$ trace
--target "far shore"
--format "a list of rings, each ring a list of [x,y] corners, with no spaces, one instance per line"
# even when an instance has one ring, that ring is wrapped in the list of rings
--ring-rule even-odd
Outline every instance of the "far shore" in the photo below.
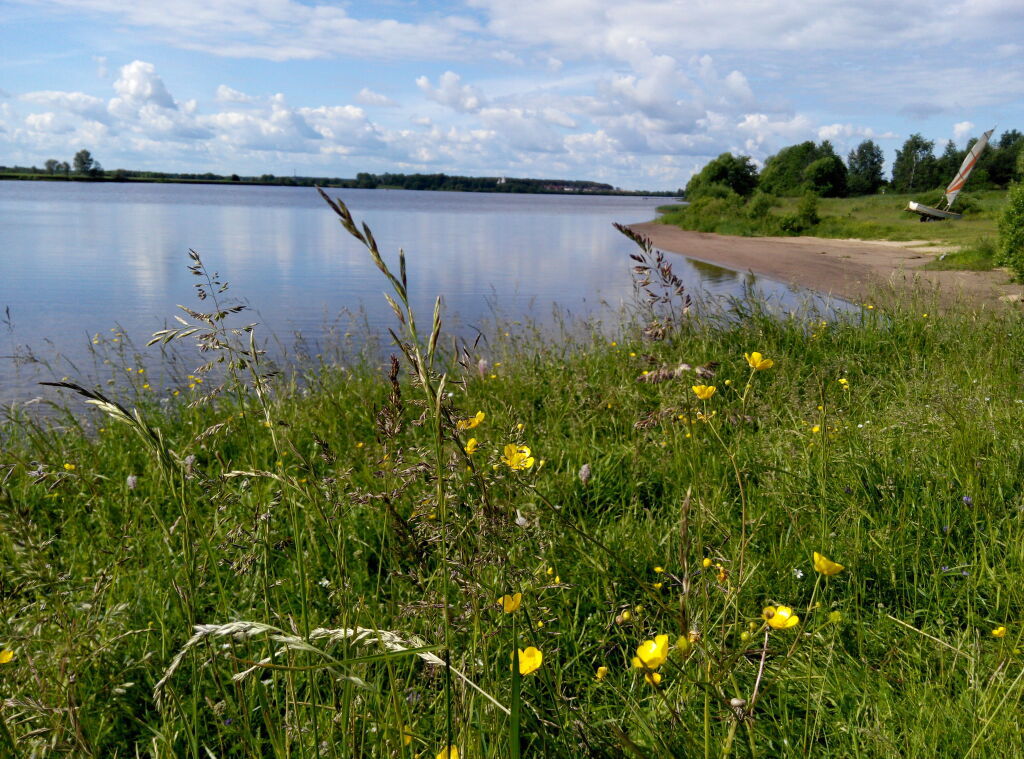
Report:
[[[923,241],[898,242],[831,239],[808,237],[739,237],[689,231],[653,221],[631,225],[632,230],[650,239],[656,248],[740,271],[748,271],[779,281],[858,302],[870,302],[886,284],[937,290],[945,302],[964,297],[978,302],[1015,302],[1024,300],[1024,286],[1012,283],[1008,271],[923,271],[922,266],[949,249]]]

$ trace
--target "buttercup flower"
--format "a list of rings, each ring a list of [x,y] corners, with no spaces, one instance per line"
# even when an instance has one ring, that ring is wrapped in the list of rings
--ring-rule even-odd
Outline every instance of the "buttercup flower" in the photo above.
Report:
[[[813,552],[813,566],[816,571],[827,576],[832,576],[837,574],[845,568],[844,565],[835,562],[817,552]]]
[[[4,648],[0,653],[0,664],[7,664],[11,662],[14,656],[14,652],[10,649]]]
[[[789,629],[799,624],[799,618],[790,607],[784,606],[779,606],[775,607],[769,606],[764,608],[763,613],[763,617],[771,628],[780,630]]]
[[[1007,631],[1005,626],[999,626],[992,630],[992,636],[997,638],[1001,638],[1005,637]],[[5,651],[4,654],[9,653]]]
[[[531,468],[535,461],[531,454],[530,448],[526,446],[518,446],[514,444],[509,444],[505,446],[502,461],[513,470],[522,470]]]
[[[597,680],[601,680],[605,678],[609,670],[607,666],[599,666],[596,671],[595,677]]]
[[[699,399],[705,401],[710,399],[715,393],[717,388],[714,386],[700,385],[696,385],[691,387],[692,389]]]
[[[655,672],[648,672],[644,674],[644,678],[647,683],[652,685],[656,685],[660,684],[662,677],[659,673]]]
[[[637,649],[637,656],[633,658],[632,663],[635,668],[657,669],[667,660],[669,649],[667,634],[656,635],[654,640],[645,640]]]
[[[772,367],[774,363],[772,359],[764,358],[761,353],[758,352],[744,353],[745,358],[752,369],[756,371],[766,370]]]
[[[501,606],[504,613],[512,613],[518,610],[521,606],[522,594],[518,592],[510,595],[508,593],[497,600],[497,605]]]
[[[459,759],[459,753],[457,747],[452,745],[437,753],[435,759]]]
[[[540,650],[532,646],[527,648],[518,650],[518,659],[520,675],[525,676],[535,671],[541,666],[543,659],[543,655]]]
[[[485,419],[485,413],[479,410],[474,416],[466,419],[460,420],[457,423],[457,429],[461,431],[462,430],[472,429],[479,425]]]
[[[467,455],[471,455],[477,450],[478,446],[478,442],[476,438],[470,438],[467,442],[465,447],[465,451]]]

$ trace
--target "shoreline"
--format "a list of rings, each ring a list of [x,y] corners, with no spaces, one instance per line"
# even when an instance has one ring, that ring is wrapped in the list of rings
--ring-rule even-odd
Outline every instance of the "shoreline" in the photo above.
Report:
[[[1007,271],[922,270],[923,266],[948,249],[923,241],[898,242],[799,237],[740,237],[690,231],[654,221],[630,225],[632,230],[650,239],[656,248],[739,271],[748,271],[779,281],[852,301],[863,302],[877,296],[878,289],[885,286],[936,289],[944,303],[965,299],[994,304],[1024,300],[1024,286],[1010,282]]]

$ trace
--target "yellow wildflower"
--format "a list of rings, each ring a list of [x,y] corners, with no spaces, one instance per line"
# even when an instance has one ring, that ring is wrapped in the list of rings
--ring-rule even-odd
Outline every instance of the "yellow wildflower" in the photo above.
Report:
[[[526,446],[518,446],[514,444],[507,444],[504,449],[504,454],[501,461],[514,470],[522,470],[531,468],[535,461],[531,454],[530,448]]]
[[[1001,638],[1005,637],[1007,631],[1005,626],[1000,626],[992,630],[992,636],[997,638]],[[4,654],[9,653],[5,651]]]
[[[845,568],[844,565],[834,562],[827,557],[817,552],[813,552],[813,566],[816,571],[827,576],[832,576],[837,574]]]
[[[485,419],[485,413],[479,410],[474,416],[469,418],[457,421],[457,430],[465,430],[472,429],[479,425]]]
[[[659,590],[663,587],[663,583],[659,582],[655,582],[657,583],[653,583],[652,587],[657,590]]]
[[[699,399],[705,401],[709,400],[715,393],[717,388],[714,386],[700,385],[696,385],[691,387],[692,389]]]
[[[815,434],[820,433],[820,425],[815,425],[811,428],[811,432]]]
[[[655,672],[648,672],[644,674],[644,678],[647,683],[652,685],[656,685],[660,684],[662,677],[659,673]]]
[[[459,759],[459,753],[457,747],[453,745],[451,745],[437,753],[435,759]]]
[[[510,595],[508,593],[497,600],[497,605],[501,606],[504,613],[512,613],[518,610],[521,606],[522,594],[518,592]]]
[[[633,658],[632,662],[634,667],[639,668],[645,668],[653,670],[659,667],[667,660],[668,654],[668,635],[663,634],[655,636],[654,640],[645,640],[637,649],[637,656]]]
[[[776,607],[768,606],[763,609],[763,617],[771,628],[781,630],[791,628],[799,624],[799,616],[795,614],[790,607],[780,605]]]
[[[403,726],[401,731],[403,745],[406,746],[410,745],[412,741],[412,734],[411,729],[407,726]]]
[[[705,568],[709,568],[712,564],[713,563],[711,559],[706,557],[702,561],[702,566]]]
[[[532,646],[527,648],[518,650],[518,659],[520,675],[525,676],[535,671],[541,666],[543,659],[543,655],[540,650]]]
[[[849,388],[849,383],[847,378],[840,378],[837,382],[841,385],[844,390],[848,390]]]
[[[663,567],[659,566],[655,566],[653,570],[654,572],[659,574],[664,572],[665,571]]]
[[[11,662],[14,657],[14,652],[10,649],[4,648],[0,653],[0,664],[7,664]]]
[[[465,447],[465,451],[467,455],[471,455],[477,450],[478,446],[478,442],[476,438],[470,438],[467,443]]]
[[[601,680],[605,678],[609,670],[607,666],[599,666],[596,671],[595,677],[597,680]]]
[[[761,353],[757,352],[748,353],[744,354],[745,358],[752,369],[756,371],[766,370],[772,367],[774,363],[772,359],[764,358]]]
[[[76,465],[71,463],[65,463],[64,462],[63,467],[66,471],[73,471],[76,469]]]

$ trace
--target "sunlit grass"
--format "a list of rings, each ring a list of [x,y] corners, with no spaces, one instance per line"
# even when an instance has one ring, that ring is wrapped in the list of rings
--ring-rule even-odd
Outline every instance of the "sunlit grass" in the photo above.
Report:
[[[15,409],[4,426],[0,471],[0,699],[0,744],[13,756],[438,757],[554,756],[1010,756],[1019,751],[1021,729],[1024,533],[1022,513],[1024,391],[1018,357],[1024,333],[1018,314],[883,297],[850,316],[773,317],[748,303],[727,314],[680,312],[678,298],[639,308],[614,337],[581,329],[557,343],[509,322],[477,344],[452,347],[425,314],[416,321],[395,289],[400,363],[309,366],[295,381],[273,376],[247,333],[205,301],[208,353],[226,362],[144,391],[134,362],[130,393],[120,383],[99,389],[125,408],[75,405],[75,414],[41,425]],[[402,284],[399,267],[377,252],[383,274]]]

